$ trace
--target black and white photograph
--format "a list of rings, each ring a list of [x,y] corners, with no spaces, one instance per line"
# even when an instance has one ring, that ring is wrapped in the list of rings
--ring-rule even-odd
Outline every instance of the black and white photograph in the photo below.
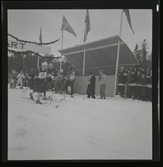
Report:
[[[153,139],[152,126],[152,104],[153,100],[152,95],[152,45],[153,41],[152,36],[152,26],[153,18],[151,9],[86,9],[7,9],[7,35],[8,85],[7,138],[7,159],[10,160],[118,160],[152,160]]]

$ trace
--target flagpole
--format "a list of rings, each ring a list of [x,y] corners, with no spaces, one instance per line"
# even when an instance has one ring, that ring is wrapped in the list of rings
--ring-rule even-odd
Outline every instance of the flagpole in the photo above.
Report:
[[[63,48],[63,31],[62,29],[61,38],[61,51]],[[60,71],[62,67],[62,54],[61,52],[61,56],[60,67]]]
[[[37,68],[39,68],[39,54],[36,55],[38,55],[37,64]]]
[[[84,34],[85,26],[85,22],[84,24],[82,34],[81,41],[81,45],[82,43],[83,38],[84,40]]]
[[[83,63],[83,77],[85,74],[85,58],[86,52],[86,48],[84,48],[84,52]]]
[[[40,42],[40,45],[42,45],[42,27],[40,27],[40,34],[39,38]],[[39,54],[38,54],[37,67],[39,70]]]
[[[117,85],[117,80],[118,70],[119,58],[120,44],[120,40],[118,40],[117,56],[116,65],[115,77],[114,90],[114,97],[116,95]],[[121,12],[120,28],[119,32],[119,36],[121,39],[122,27],[123,13],[123,9]]]
[[[84,46],[84,50],[83,63],[83,77],[85,74],[85,62],[86,52],[86,48]],[[84,34],[83,37],[84,43],[85,45],[86,40],[84,40],[85,36]],[[87,26],[85,22],[85,32],[86,30],[86,26]],[[83,35],[84,33],[85,33],[84,31]]]

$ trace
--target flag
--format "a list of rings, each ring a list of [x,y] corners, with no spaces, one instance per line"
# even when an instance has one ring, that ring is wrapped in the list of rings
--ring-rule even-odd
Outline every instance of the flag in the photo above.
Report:
[[[64,16],[63,15],[62,28],[61,26],[61,31],[65,30],[72,34],[76,37],[77,36],[73,29]]]
[[[40,29],[40,34],[39,39],[41,45],[42,43],[42,26]]]
[[[124,11],[126,15],[128,22],[133,33],[134,33],[131,23],[130,12],[129,14],[129,9],[124,9]]]
[[[90,30],[90,22],[89,13],[87,9],[85,20],[86,25],[85,26],[84,40],[84,42],[85,42],[87,38],[87,35]]]

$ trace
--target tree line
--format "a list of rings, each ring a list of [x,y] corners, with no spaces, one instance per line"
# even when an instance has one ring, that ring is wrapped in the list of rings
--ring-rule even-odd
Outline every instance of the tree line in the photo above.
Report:
[[[137,43],[133,52],[133,53],[135,56],[135,57],[140,65],[146,68],[148,68],[152,69],[152,50],[151,53],[149,53],[146,39],[144,39],[140,47]]]

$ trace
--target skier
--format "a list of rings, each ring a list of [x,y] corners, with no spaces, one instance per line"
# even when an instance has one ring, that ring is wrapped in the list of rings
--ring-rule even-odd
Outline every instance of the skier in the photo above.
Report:
[[[45,84],[46,81],[45,80],[47,75],[48,65],[46,62],[44,62],[42,63],[40,68],[36,69],[35,76],[34,84],[33,86],[33,90],[34,91],[30,92],[30,97],[33,101],[33,98],[34,100],[33,95],[36,91],[37,93],[37,99],[36,104],[42,104],[40,101],[41,93],[44,93],[46,85],[45,87],[46,82]]]
[[[65,88],[68,93],[68,87],[72,88],[71,89],[71,97],[74,98],[73,94],[74,90],[74,83],[76,78],[75,71],[76,70],[72,70],[72,72],[70,73],[68,78],[65,84]]]
[[[51,63],[49,63],[47,70],[47,75],[45,79],[44,86],[43,99],[46,100],[47,100],[46,93],[47,90],[49,85],[50,84],[52,80],[51,75],[53,71],[53,64]]]

